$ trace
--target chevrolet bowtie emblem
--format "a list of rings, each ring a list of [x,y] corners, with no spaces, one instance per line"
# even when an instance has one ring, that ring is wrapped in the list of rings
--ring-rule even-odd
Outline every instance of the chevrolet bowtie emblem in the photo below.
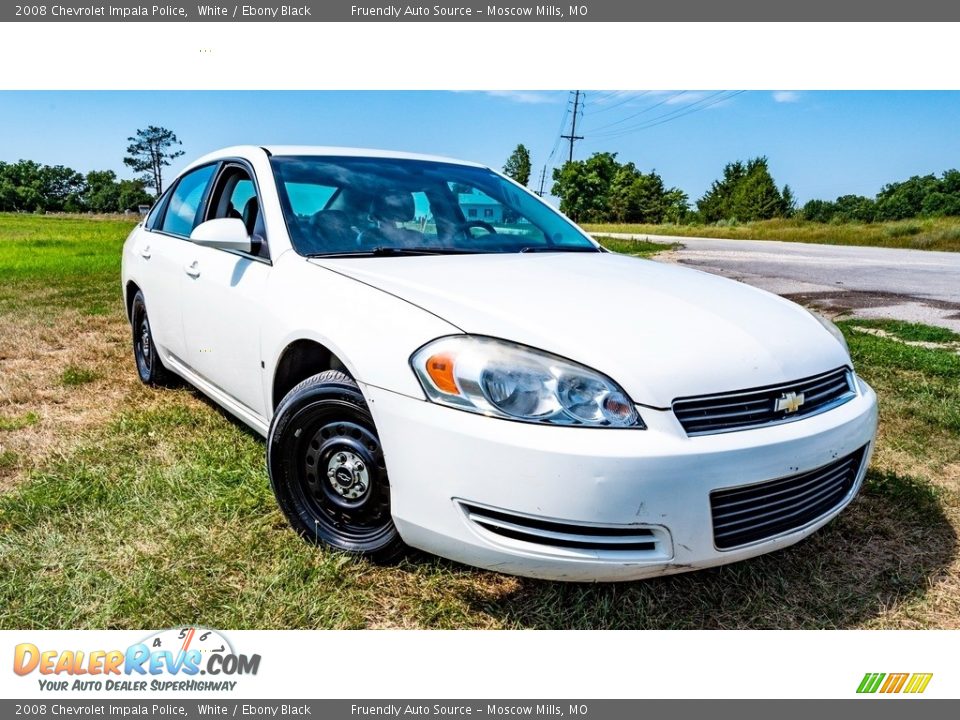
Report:
[[[788,392],[783,394],[775,401],[775,411],[779,412],[792,413],[797,411],[805,402],[805,398],[803,393]]]

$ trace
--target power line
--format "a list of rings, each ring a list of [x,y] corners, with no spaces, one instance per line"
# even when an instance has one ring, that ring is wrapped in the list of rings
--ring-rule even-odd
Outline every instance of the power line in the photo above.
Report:
[[[678,98],[687,93],[687,91],[680,91],[669,96],[663,100],[647,107],[638,112],[611,123],[593,129],[593,133],[621,124],[646,113]]]
[[[590,113],[593,116],[615,109],[621,106],[646,95],[651,91],[643,91],[637,94],[627,93],[625,99],[594,111]],[[614,95],[617,94],[615,91]]]
[[[539,185],[539,189],[536,194],[542,198],[544,195],[544,189],[547,166],[545,163],[541,173]]]
[[[731,92],[725,97],[717,97],[728,91],[721,91],[701,100],[696,103],[660,116],[655,117],[647,121],[634,126],[620,129],[598,136],[607,139],[613,139],[670,122],[700,111],[731,99],[745,92],[745,90]],[[706,102],[712,98],[717,98],[710,102]]]
[[[612,91],[605,92],[593,99],[593,103],[600,103],[614,96],[614,95],[618,95],[620,91]]]
[[[644,126],[651,122],[655,122],[675,115],[681,114],[688,109],[702,104],[728,91],[721,90],[712,94],[698,99],[674,109],[653,117],[645,119],[634,125],[609,130],[606,132],[595,132],[594,134],[602,137],[616,135],[630,130],[637,127]]]
[[[563,129],[570,112],[569,104],[566,104],[564,110],[559,128],[558,128],[553,146],[548,158],[548,163],[551,163],[555,157],[562,139]]]
[[[569,140],[569,147],[568,162],[572,162],[573,158],[574,144],[576,140],[584,139],[584,137],[576,135],[576,128],[581,98],[581,91],[577,90],[574,93],[573,108],[570,133],[560,137]]]

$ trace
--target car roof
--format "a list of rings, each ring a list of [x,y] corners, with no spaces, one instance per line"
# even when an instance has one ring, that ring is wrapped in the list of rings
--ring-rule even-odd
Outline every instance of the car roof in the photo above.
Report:
[[[312,156],[405,159],[449,163],[466,166],[487,168],[483,164],[439,156],[378,149],[325,146],[285,145],[242,145],[224,148],[207,154],[191,163],[186,169],[220,159],[232,157],[250,158],[265,151],[273,156]]]

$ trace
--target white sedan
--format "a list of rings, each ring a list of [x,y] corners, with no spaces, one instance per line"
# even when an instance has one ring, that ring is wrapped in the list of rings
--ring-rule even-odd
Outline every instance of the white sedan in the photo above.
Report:
[[[733,562],[793,544],[828,522],[854,498],[866,473],[877,425],[876,394],[854,372],[843,337],[832,324],[777,296],[709,274],[607,252],[562,215],[521,186],[480,164],[396,153],[316,147],[233,147],[202,157],[182,172],[124,244],[122,280],[138,372],[143,382],[161,384],[175,373],[267,438],[268,470],[277,501],[291,524],[306,540],[388,561],[409,545],[469,564],[525,576],[580,581],[628,580]]]

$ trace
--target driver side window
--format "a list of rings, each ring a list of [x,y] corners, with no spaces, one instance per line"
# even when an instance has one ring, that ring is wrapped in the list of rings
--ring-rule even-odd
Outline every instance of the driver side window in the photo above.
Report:
[[[269,257],[259,199],[256,193],[256,187],[250,174],[242,165],[228,165],[222,170],[212,194],[207,219],[232,218],[242,220],[249,235],[260,242],[255,243],[256,255],[268,259]]]

